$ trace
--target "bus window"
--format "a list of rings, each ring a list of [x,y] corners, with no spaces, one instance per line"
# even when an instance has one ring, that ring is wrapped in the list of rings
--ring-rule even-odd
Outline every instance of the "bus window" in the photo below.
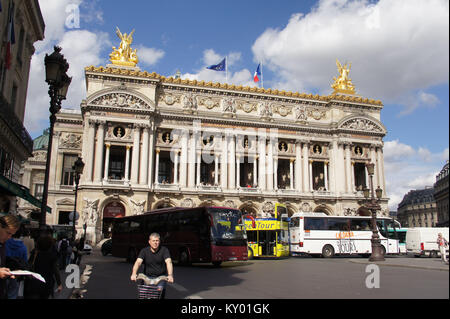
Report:
[[[257,243],[257,231],[248,231],[247,233],[247,237],[248,243]]]
[[[385,224],[384,221],[380,220],[377,220],[377,226],[380,234],[386,238],[388,238],[387,229]]]
[[[300,218],[296,217],[293,218],[292,217],[289,223],[289,227],[299,227]]]
[[[355,231],[370,231],[370,225],[369,220],[361,219],[351,219],[350,230]]]
[[[326,219],[322,218],[305,218],[305,222],[304,229],[307,230],[325,230],[326,228],[325,223]]]
[[[328,219],[327,228],[329,230],[334,230],[349,231],[349,220],[347,219],[335,218],[330,218]]]

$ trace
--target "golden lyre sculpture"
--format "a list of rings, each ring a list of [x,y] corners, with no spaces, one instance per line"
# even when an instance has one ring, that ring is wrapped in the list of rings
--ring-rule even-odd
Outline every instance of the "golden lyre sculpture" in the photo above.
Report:
[[[351,81],[349,77],[349,72],[351,68],[351,62],[348,66],[346,63],[343,67],[340,62],[336,58],[336,64],[338,68],[340,75],[336,80],[336,77],[333,78],[335,82],[330,86],[334,89],[334,93],[355,94],[355,88]]]
[[[110,55],[110,60],[112,64],[117,65],[131,67],[135,67],[138,62],[137,49],[132,50],[131,45],[133,41],[132,37],[135,31],[134,29],[128,36],[125,32],[123,35],[117,26],[116,33],[121,40],[120,46],[116,49],[113,45],[113,51]]]

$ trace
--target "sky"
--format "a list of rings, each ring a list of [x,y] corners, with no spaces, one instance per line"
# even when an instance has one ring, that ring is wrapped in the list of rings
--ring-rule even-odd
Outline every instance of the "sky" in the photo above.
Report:
[[[253,76],[258,63],[262,62],[264,87],[295,92],[328,95],[333,91],[330,86],[337,75],[336,59],[351,63],[350,76],[358,94],[364,97],[383,101],[381,120],[389,132],[384,138],[384,152],[387,195],[390,199],[388,208],[395,210],[407,191],[433,186],[436,176],[449,158],[449,0],[324,0],[320,1],[302,0],[226,0],[177,0],[165,1],[143,0],[39,0],[46,27],[44,40],[35,43],[36,51],[32,59],[24,125],[33,138],[38,137],[49,124],[49,106],[48,87],[45,82],[44,61],[45,54],[53,52],[53,45],[59,45],[70,66],[68,73],[73,79],[63,108],[79,109],[81,100],[86,98],[84,71],[85,66],[106,66],[113,46],[118,46],[120,42],[116,34],[116,26],[124,33],[135,29],[132,47],[138,49],[139,66],[143,71],[154,72],[169,77],[180,71],[182,78],[225,83],[225,72],[207,71],[206,66],[219,63],[226,55],[228,63],[228,83],[254,87]]]

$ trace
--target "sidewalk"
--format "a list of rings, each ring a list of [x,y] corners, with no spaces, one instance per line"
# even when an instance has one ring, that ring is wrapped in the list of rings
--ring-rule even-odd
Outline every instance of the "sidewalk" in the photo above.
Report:
[[[384,261],[376,262],[372,262],[367,259],[350,259],[349,262],[363,264],[376,264],[380,266],[400,267],[411,268],[432,270],[445,271],[449,271],[449,263],[445,264],[441,261],[441,258],[433,258],[421,257],[421,258],[393,256],[387,256]]]
[[[75,288],[68,288],[66,284],[66,279],[70,274],[71,273],[67,273],[63,270],[60,271],[60,272],[63,289],[60,293],[56,292],[55,291],[54,299],[77,299],[77,291],[81,289],[79,289]],[[81,262],[79,266],[80,268],[80,277],[82,276],[85,269],[84,258],[85,260],[86,256],[82,256]],[[82,285],[83,287],[82,279],[80,278],[80,285],[82,289]]]

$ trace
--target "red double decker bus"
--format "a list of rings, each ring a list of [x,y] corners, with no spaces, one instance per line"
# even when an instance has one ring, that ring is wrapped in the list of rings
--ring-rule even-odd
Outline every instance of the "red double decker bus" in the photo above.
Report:
[[[181,264],[187,265],[193,262],[211,262],[217,266],[226,261],[244,261],[248,259],[247,244],[247,238],[242,214],[239,210],[223,207],[199,207],[195,208],[170,208],[154,210],[141,215],[114,218],[112,234],[112,256],[127,258],[129,262],[134,262],[140,250],[148,245],[149,235],[155,231],[161,235],[161,244],[169,249],[172,259]]]

